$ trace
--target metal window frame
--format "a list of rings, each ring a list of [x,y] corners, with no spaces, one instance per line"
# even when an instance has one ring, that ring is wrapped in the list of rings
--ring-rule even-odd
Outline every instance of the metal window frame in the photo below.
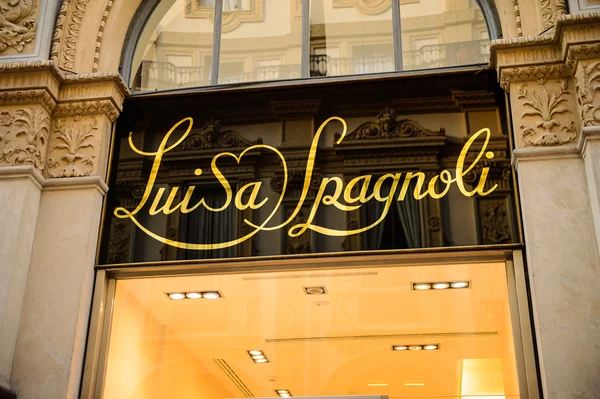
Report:
[[[161,0],[144,0],[138,8],[129,26],[122,50],[119,71],[126,84],[130,86],[132,78],[132,63],[139,40],[147,22]],[[310,73],[310,0],[302,0],[302,56],[301,75],[302,79],[309,79]],[[215,14],[213,40],[211,82],[209,88],[218,85],[218,69],[220,54],[223,0],[215,0]],[[393,39],[395,72],[403,71],[401,28],[400,0],[392,0],[392,9]],[[483,14],[491,40],[502,38],[502,31],[499,16],[493,0],[475,0]],[[361,75],[367,76],[372,74]]]
[[[441,251],[436,250],[408,252],[404,251],[386,251],[375,256],[360,252],[354,253],[314,254],[310,256],[289,256],[230,259],[226,262],[219,262],[215,260],[205,260],[97,266],[90,325],[84,363],[84,370],[81,383],[80,398],[87,399],[98,399],[102,398],[106,373],[112,319],[117,281],[124,279],[178,276],[208,274],[232,274],[236,273],[350,269],[413,266],[426,266],[468,263],[473,264],[483,264],[493,262],[503,262],[505,266],[508,292],[509,309],[511,321],[519,390],[521,399],[537,399],[541,397],[538,371],[539,365],[533,339],[533,323],[530,311],[525,262],[523,252],[519,245],[503,245],[495,249],[475,247]]]

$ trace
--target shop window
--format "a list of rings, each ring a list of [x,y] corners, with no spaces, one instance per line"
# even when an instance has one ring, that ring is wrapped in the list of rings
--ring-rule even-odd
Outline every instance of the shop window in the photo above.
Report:
[[[147,22],[137,41],[131,71],[134,90],[158,90],[188,87],[332,76],[371,74],[486,64],[489,57],[489,33],[482,11],[474,1],[441,1],[437,0],[401,1],[397,4],[392,1],[337,0],[177,0],[173,1],[161,1]],[[204,61],[198,64],[180,60],[168,61],[165,54],[178,52],[193,49],[195,59]],[[244,65],[242,70],[233,70],[227,66],[233,59]],[[256,60],[276,60],[280,63],[266,66]],[[221,13],[215,16],[215,3],[222,1]],[[220,44],[213,50],[215,37]]]
[[[106,368],[102,372],[102,398],[128,398],[175,397],[213,399],[254,397],[307,397],[385,395],[390,398],[476,398],[499,399],[520,397],[505,262],[486,263],[472,262],[431,266],[399,264],[380,267],[306,270],[160,277],[117,280],[114,292]]]

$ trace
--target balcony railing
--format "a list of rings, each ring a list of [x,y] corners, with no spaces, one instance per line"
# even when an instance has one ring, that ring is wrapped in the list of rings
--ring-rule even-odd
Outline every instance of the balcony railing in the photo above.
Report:
[[[473,41],[423,46],[420,50],[403,52],[404,70],[437,68],[442,67],[484,63],[489,61],[489,40],[484,40]],[[210,85],[210,67],[179,67],[167,62],[143,61],[135,81],[135,90],[157,90],[197,86],[205,86]],[[394,56],[379,56],[344,58],[333,58],[326,55],[312,55],[310,59],[310,77],[333,76],[389,72],[394,71]],[[283,79],[293,79],[300,78],[301,65],[284,65],[257,67],[254,71],[236,74],[220,74],[219,83],[237,83]]]

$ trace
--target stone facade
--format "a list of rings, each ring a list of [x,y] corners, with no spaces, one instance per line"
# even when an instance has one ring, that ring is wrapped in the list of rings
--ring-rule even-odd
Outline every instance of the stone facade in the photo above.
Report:
[[[61,3],[49,0],[1,0],[0,9],[0,217],[0,386],[16,393],[19,398],[74,398],[79,396],[94,277],[94,267],[110,149],[113,123],[122,110],[123,101],[130,93],[118,72],[120,56],[129,23],[141,2],[109,0],[65,0]],[[543,396],[547,398],[595,398],[600,390],[600,290],[600,122],[600,7],[587,0],[497,0],[495,4],[501,19],[504,39],[493,41],[491,61],[510,100],[515,149],[512,160],[518,174],[530,288]]]

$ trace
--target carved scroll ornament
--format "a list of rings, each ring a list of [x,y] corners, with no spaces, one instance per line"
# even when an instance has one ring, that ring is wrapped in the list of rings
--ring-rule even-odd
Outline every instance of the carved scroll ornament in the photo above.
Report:
[[[380,112],[375,122],[366,122],[362,124],[346,136],[347,141],[353,140],[386,139],[398,138],[444,136],[445,134],[445,129],[433,130],[426,129],[417,122],[406,119],[400,119],[394,110],[388,108]],[[335,141],[339,139],[339,134],[336,134]]]
[[[34,17],[38,4],[38,0],[2,0],[0,3],[0,53],[9,48],[13,48],[18,52],[22,52],[26,44],[34,41],[37,23]]]
[[[594,101],[596,93],[600,90],[600,62],[596,62],[594,63],[582,63],[576,74],[576,90],[580,107],[582,122],[584,126],[600,125],[600,103]]]

